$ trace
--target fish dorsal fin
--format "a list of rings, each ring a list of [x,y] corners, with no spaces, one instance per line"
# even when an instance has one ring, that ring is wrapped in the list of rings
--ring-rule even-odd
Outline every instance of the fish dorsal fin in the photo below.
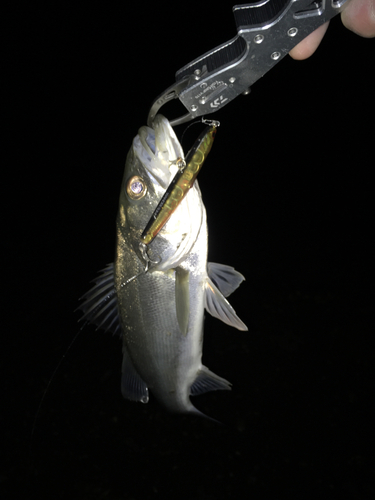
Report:
[[[198,374],[195,380],[190,389],[190,395],[194,396],[215,390],[231,390],[231,386],[230,382],[219,376],[210,371],[207,367],[203,366],[198,372]]]
[[[176,313],[179,326],[181,331],[184,336],[186,336],[188,330],[189,320],[190,305],[189,294],[189,271],[185,270],[178,266],[175,271],[175,291]]]
[[[226,298],[237,289],[241,282],[245,280],[244,276],[233,268],[234,267],[212,262],[207,263],[207,272],[211,280]]]
[[[205,294],[205,309],[214,317],[219,319],[225,323],[238,329],[242,331],[247,331],[248,329],[244,323],[240,319],[233,308],[226,299],[209,277],[207,277],[206,287]]]
[[[117,296],[115,288],[114,277],[114,264],[110,263],[103,269],[95,280],[95,285],[81,297],[82,303],[78,308],[84,313],[80,320],[86,320],[91,324],[96,325],[98,329],[103,329],[117,335],[122,336],[118,310]]]
[[[123,352],[122,372],[121,385],[121,390],[123,397],[130,400],[144,403],[148,403],[149,399],[148,388],[146,384],[136,370],[125,346],[124,345]]]

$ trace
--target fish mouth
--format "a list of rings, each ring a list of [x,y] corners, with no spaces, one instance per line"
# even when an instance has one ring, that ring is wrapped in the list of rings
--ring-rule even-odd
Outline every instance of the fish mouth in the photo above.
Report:
[[[134,150],[146,170],[158,183],[163,189],[167,188],[177,170],[176,161],[179,158],[184,158],[183,150],[169,121],[163,115],[157,114],[153,122],[153,129],[147,126],[143,126],[139,129],[138,134],[134,140]]]

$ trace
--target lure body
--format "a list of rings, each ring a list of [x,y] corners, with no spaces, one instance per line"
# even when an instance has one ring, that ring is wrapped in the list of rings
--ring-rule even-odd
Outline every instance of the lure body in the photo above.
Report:
[[[216,132],[216,126],[211,126],[206,129],[198,138],[196,142],[188,154],[185,160],[178,158],[175,163],[179,169],[158,205],[154,213],[141,236],[142,243],[147,244],[151,243],[185,196],[194,183],[212,146]]]

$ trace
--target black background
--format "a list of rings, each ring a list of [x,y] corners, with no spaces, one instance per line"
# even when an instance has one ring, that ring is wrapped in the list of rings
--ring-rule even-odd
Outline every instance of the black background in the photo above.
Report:
[[[252,88],[250,96],[241,96],[213,117],[222,121],[215,143],[199,179],[210,222],[209,260],[236,266],[247,278],[230,300],[250,332],[239,332],[208,316],[205,322],[204,365],[233,383],[233,391],[206,394],[193,401],[200,410],[224,423],[220,426],[205,420],[167,414],[152,397],[148,406],[125,401],[120,394],[121,347],[119,340],[87,326],[64,355],[79,329],[77,302],[98,270],[113,259],[117,202],[126,154],[139,127],[145,124],[151,101],[174,81],[174,72],[199,55],[236,35],[230,1],[219,3],[91,5],[54,4],[49,7],[26,6],[10,12],[5,61],[9,85],[3,97],[7,106],[3,182],[3,287],[2,408],[3,460],[0,485],[6,498],[119,499],[177,498],[203,500],[235,498],[337,498],[368,499],[374,495],[373,384],[373,286],[374,63],[374,41],[361,38],[344,29],[339,18],[334,20],[315,56],[300,63],[287,57]],[[197,125],[188,130],[182,146],[187,150],[201,129]],[[169,118],[185,110],[180,107],[162,110]],[[175,129],[181,138],[184,126]],[[42,396],[44,400],[33,425]]]

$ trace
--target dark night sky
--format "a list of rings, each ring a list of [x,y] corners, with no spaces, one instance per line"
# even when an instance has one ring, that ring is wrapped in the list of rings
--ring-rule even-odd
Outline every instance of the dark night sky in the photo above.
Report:
[[[44,400],[31,438],[34,417],[45,389],[55,369],[78,330],[77,300],[87,289],[96,272],[113,259],[117,204],[125,157],[138,128],[145,123],[151,101],[174,81],[174,72],[194,58],[236,35],[230,1],[213,11],[213,3],[194,2],[168,9],[158,5],[71,7],[63,3],[45,9],[29,6],[12,13],[6,55],[10,85],[5,97],[7,106],[5,143],[10,153],[3,167],[11,196],[4,209],[5,319],[2,354],[4,459],[0,480],[6,498],[39,498],[133,500],[160,498],[207,500],[242,498],[244,489],[253,499],[304,498],[372,498],[374,493],[373,390],[374,191],[372,182],[374,162],[374,40],[365,40],[345,30],[336,18],[317,53],[306,62],[285,59],[252,88],[250,96],[238,98],[215,117],[222,122],[215,143],[199,179],[208,214],[210,238],[209,260],[232,265],[247,277],[230,301],[249,328],[247,333],[237,331],[208,316],[205,322],[204,365],[233,383],[233,391],[208,394],[193,400],[199,409],[224,423],[223,427],[204,420],[167,414],[152,397],[148,406],[126,402],[120,394],[121,347],[118,339],[89,327],[83,330],[61,363]],[[188,148],[199,132],[191,128],[183,146]],[[180,137],[184,127],[175,129]]]

